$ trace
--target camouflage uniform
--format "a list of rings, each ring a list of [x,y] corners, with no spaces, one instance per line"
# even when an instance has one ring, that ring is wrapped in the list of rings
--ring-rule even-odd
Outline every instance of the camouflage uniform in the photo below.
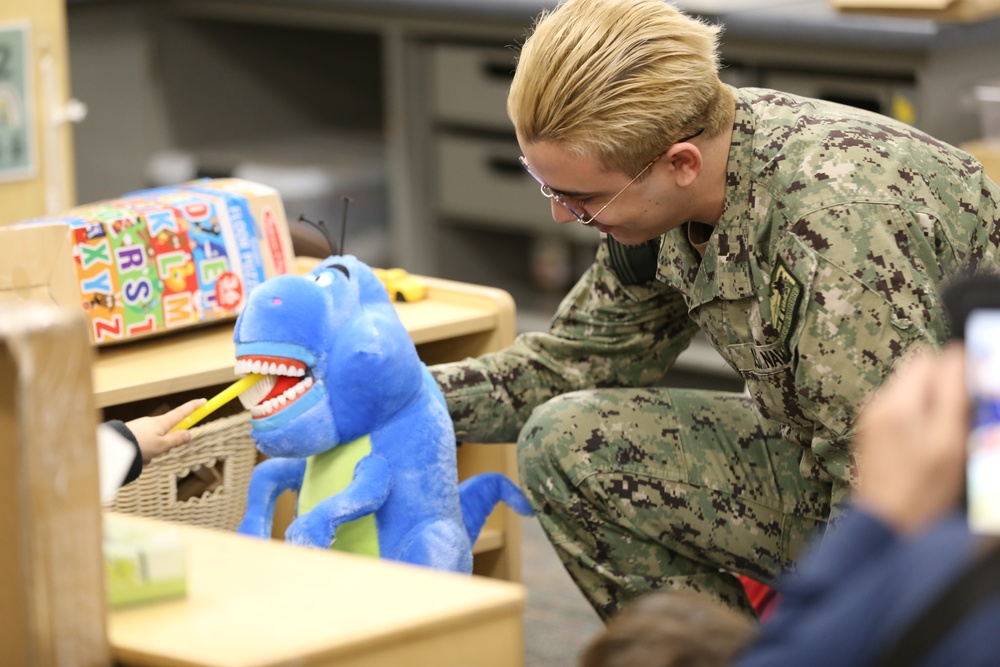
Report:
[[[698,589],[740,608],[748,605],[737,580],[719,568],[769,581],[792,562],[803,545],[840,507],[856,473],[849,450],[852,420],[865,397],[916,342],[940,344],[948,334],[939,294],[940,282],[963,267],[996,264],[1000,237],[999,192],[974,158],[895,121],[847,107],[761,89],[736,89],[735,127],[728,161],[725,209],[701,258],[682,227],[651,243],[651,276],[641,276],[621,257],[643,251],[604,238],[594,264],[563,301],[547,334],[523,334],[507,351],[432,368],[448,400],[457,431],[468,441],[518,441],[521,480],[557,553],[593,606],[605,619],[633,597],[662,586]],[[748,396],[653,387],[699,329],[746,382]]]

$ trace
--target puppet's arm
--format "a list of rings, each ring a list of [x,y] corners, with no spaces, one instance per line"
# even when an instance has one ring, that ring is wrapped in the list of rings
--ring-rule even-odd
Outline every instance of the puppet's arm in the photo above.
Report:
[[[392,476],[390,468],[386,460],[378,456],[369,455],[361,459],[356,466],[352,482],[340,492],[320,502],[311,510],[295,519],[286,532],[286,541],[290,543],[327,549],[332,542],[338,526],[373,513],[387,501],[392,485]]]
[[[305,459],[274,458],[263,461],[256,465],[250,479],[247,495],[247,505],[243,520],[237,529],[237,533],[265,538],[270,538],[276,502],[279,495],[286,490],[298,491],[301,486],[306,466]]]

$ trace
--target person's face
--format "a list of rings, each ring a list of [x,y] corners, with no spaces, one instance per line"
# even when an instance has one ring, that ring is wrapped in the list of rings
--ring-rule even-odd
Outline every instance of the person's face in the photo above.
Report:
[[[608,234],[623,244],[637,244],[660,236],[686,222],[684,202],[678,197],[672,197],[669,175],[670,167],[666,162],[667,154],[655,157],[641,176],[605,170],[596,158],[578,156],[558,144],[548,142],[522,143],[525,167],[551,193],[550,202],[553,219],[560,224],[570,223],[583,224]]]

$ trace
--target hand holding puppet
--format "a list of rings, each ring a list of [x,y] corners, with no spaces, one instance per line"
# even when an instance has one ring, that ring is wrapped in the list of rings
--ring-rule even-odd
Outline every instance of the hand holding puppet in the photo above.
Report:
[[[458,484],[454,428],[441,393],[421,360],[382,283],[368,266],[349,255],[333,255],[304,276],[282,275],[255,287],[237,321],[234,334],[238,373],[258,373],[266,376],[239,397],[252,414],[252,437],[258,449],[269,458],[256,465],[249,487],[246,514],[237,532],[263,537],[270,537],[276,498],[288,488],[298,492],[297,516],[286,531],[287,542],[336,549],[458,572],[472,572],[472,546],[492,508],[501,500],[523,515],[532,514],[529,503],[514,483],[499,473],[484,473]]]

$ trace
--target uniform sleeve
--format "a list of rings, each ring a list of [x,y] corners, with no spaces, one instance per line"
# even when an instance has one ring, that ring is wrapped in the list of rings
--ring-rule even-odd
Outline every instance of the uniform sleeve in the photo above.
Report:
[[[808,450],[802,458],[801,472],[813,478],[822,478],[824,474],[832,481],[831,518],[839,517],[857,476],[852,446],[856,416],[872,393],[891,372],[895,364],[910,349],[919,343],[938,344],[939,338],[922,323],[912,322],[898,305],[905,298],[899,293],[890,299],[849,275],[837,266],[821,262],[811,288],[813,293],[796,350],[798,362],[796,390],[815,425]]]
[[[796,363],[795,389],[799,403],[815,426],[809,450],[802,460],[803,474],[826,474],[833,483],[833,516],[837,518],[857,474],[852,455],[853,426],[857,415],[873,390],[880,386],[898,361],[915,345],[939,346],[949,335],[938,288],[954,255],[939,228],[894,204],[853,204],[815,212],[795,225],[796,235],[779,257],[806,286],[801,323],[793,346]]]
[[[584,388],[648,386],[659,380],[692,338],[697,328],[688,316],[685,301],[675,290],[654,280],[644,285],[623,285],[610,268],[607,246],[602,242],[596,261],[562,302],[547,333],[523,333],[504,351],[429,368],[445,395],[459,440],[486,442],[513,442],[534,407],[557,395]]]

